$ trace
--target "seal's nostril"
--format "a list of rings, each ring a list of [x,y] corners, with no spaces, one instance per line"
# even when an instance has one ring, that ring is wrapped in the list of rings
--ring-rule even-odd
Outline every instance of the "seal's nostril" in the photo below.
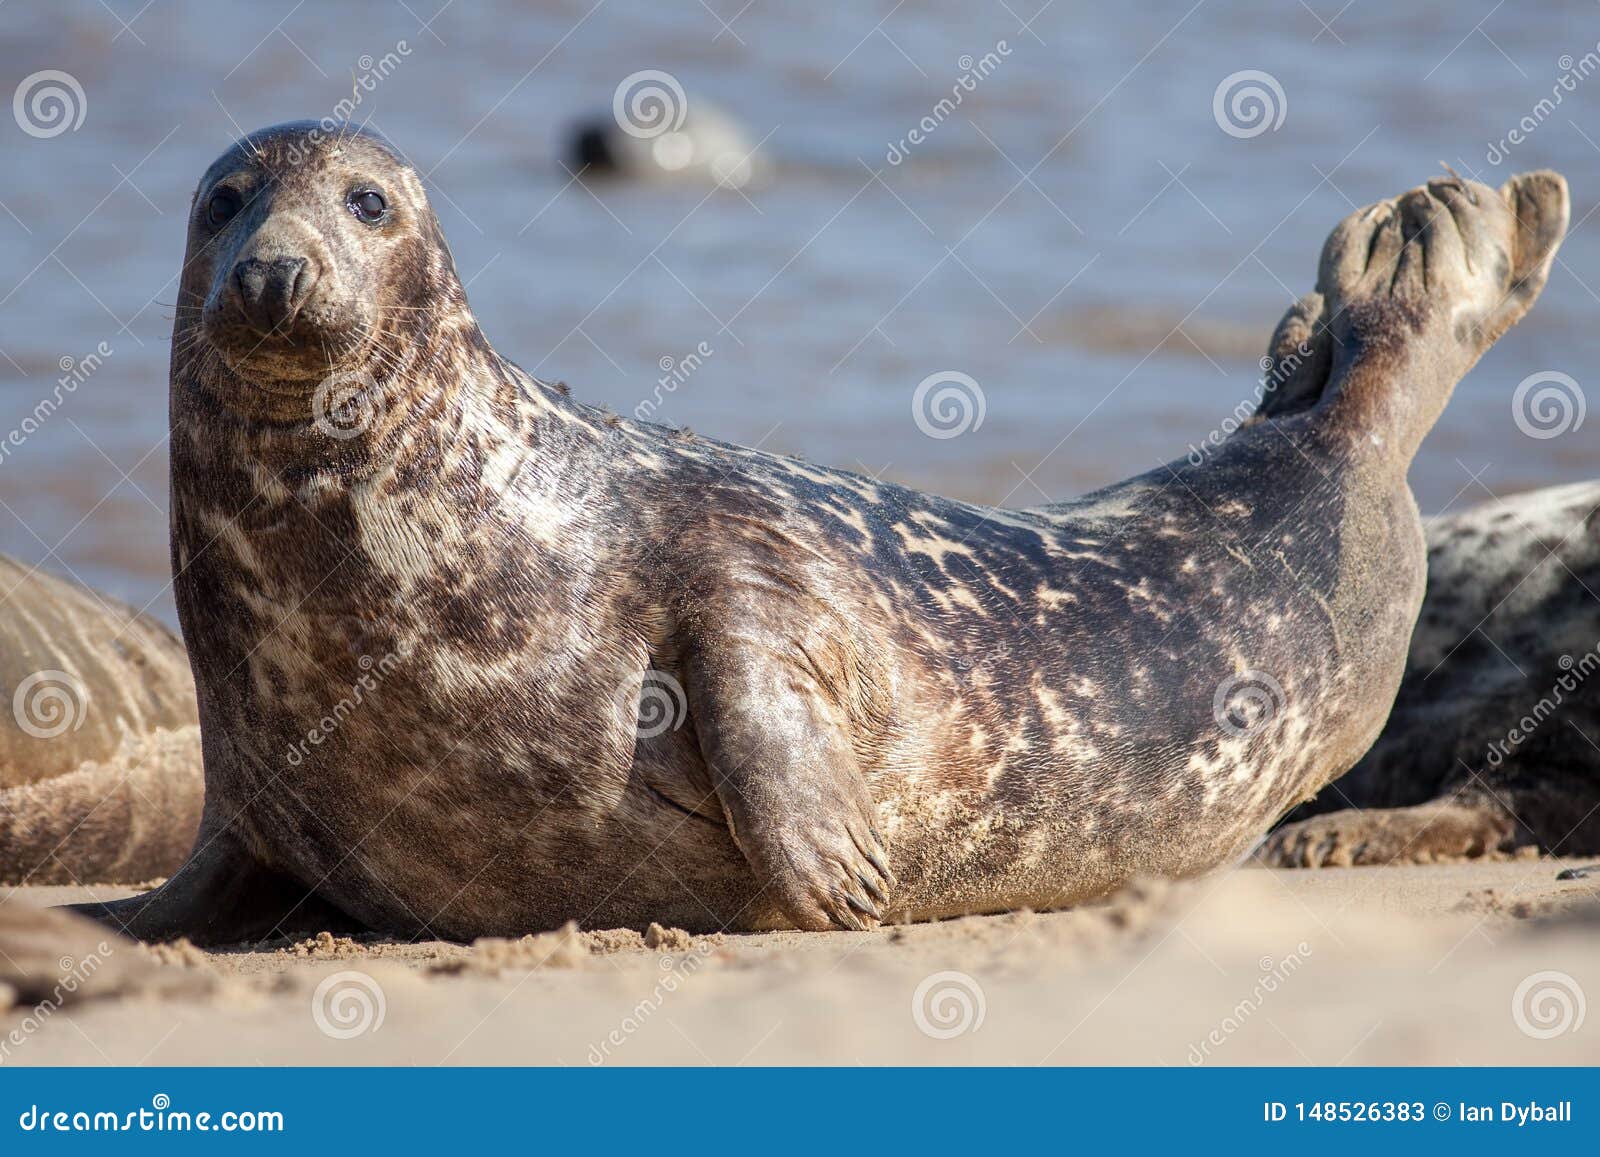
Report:
[[[305,303],[316,285],[317,275],[314,265],[307,259],[297,259],[297,267],[294,271],[290,285],[289,300],[293,308],[298,309]]]
[[[236,264],[234,271],[234,280],[242,303],[248,310],[260,299],[266,283],[266,267],[260,261],[248,260]]]
[[[233,272],[241,311],[251,325],[264,332],[280,327],[293,318],[314,287],[315,275],[306,259],[299,257],[286,257],[265,261],[253,258],[240,261]]]

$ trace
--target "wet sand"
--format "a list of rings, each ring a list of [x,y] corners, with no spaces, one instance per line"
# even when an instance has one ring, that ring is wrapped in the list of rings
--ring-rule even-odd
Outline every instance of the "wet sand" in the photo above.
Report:
[[[1299,872],[1243,868],[1196,881],[1135,887],[1104,904],[1068,912],[978,917],[855,933],[691,937],[673,930],[572,932],[466,945],[322,937],[212,953],[186,946],[112,947],[137,956],[139,978],[124,993],[76,1001],[41,1018],[26,1002],[0,1021],[23,1035],[3,1057],[9,1064],[1042,1064],[1589,1064],[1600,1062],[1600,1030],[1583,1022],[1587,994],[1600,994],[1600,880],[1557,881],[1561,860],[1518,860]],[[33,905],[125,893],[126,888],[21,888],[13,898]]]

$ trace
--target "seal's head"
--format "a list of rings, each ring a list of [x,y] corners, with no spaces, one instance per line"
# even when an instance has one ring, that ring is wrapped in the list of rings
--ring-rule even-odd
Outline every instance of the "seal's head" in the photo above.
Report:
[[[210,166],[194,194],[174,335],[175,370],[183,358],[201,358],[207,372],[198,375],[222,387],[225,402],[247,410],[271,402],[299,408],[330,375],[371,375],[413,352],[416,336],[467,307],[453,264],[417,173],[384,139],[362,128],[302,122],[265,128],[240,141]]]

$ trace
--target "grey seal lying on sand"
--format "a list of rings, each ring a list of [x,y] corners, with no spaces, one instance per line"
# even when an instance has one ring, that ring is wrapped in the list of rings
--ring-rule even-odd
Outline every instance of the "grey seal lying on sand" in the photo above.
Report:
[[[0,555],[0,883],[138,882],[172,873],[192,847],[201,812],[203,785],[194,687],[184,646],[162,623],[86,589]]]
[[[1266,863],[1287,867],[1433,861],[1534,847],[1556,855],[1600,853],[1600,687],[1590,684],[1600,665],[1600,481],[1534,491],[1429,522],[1428,588],[1398,697],[1382,736],[1358,765],[1273,833],[1260,854]]]
[[[1280,345],[1307,327],[1327,334],[1319,364],[1296,367],[1294,396],[1194,466],[1183,460],[1077,501],[1021,511],[981,507],[601,413],[503,359],[480,332],[417,174],[380,137],[353,129],[332,140],[296,123],[255,132],[212,164],[195,193],[172,345],[171,456],[176,597],[198,685],[206,775],[205,815],[193,857],[163,888],[85,911],[143,938],[256,936],[320,903],[378,931],[457,938],[520,933],[561,924],[826,929],[1085,900],[1141,874],[1188,875],[1240,857],[1281,813],[1351,767],[1379,733],[1399,683],[1424,584],[1424,540],[1406,469],[1458,380],[1537,297],[1567,221],[1567,190],[1555,175],[1518,176],[1502,192],[1445,178],[1347,217],[1326,243],[1316,290],[1281,326]],[[1282,699],[1263,708],[1251,682],[1266,674]]]

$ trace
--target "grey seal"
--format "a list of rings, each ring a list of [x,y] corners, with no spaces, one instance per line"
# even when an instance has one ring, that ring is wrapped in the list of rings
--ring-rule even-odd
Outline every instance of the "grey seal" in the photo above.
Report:
[[[197,709],[187,655],[179,639],[163,623],[89,589],[0,555],[0,883],[137,882],[168,875],[182,864],[198,830],[203,790]]]
[[[195,193],[174,329],[170,401],[174,589],[199,693],[206,806],[193,856],[161,889],[83,910],[143,938],[229,939],[270,932],[316,903],[377,931],[467,939],[561,925],[857,929],[882,921],[1077,903],[1145,874],[1186,876],[1241,857],[1286,809],[1350,768],[1378,735],[1401,677],[1424,582],[1423,534],[1405,470],[1457,381],[1538,296],[1566,223],[1566,186],[1553,174],[1515,178],[1503,191],[1443,178],[1347,217],[1325,245],[1315,294],[1294,309],[1277,336],[1292,388],[1199,464],[1179,461],[1079,500],[1018,511],[977,506],[600,412],[505,360],[480,332],[417,174],[376,134],[292,124],[255,132],[212,164]]]
[[[1393,711],[1379,740],[1361,761],[1269,837],[1261,858],[1272,866],[1309,867],[1428,861],[1506,853],[1525,847],[1556,855],[1600,854],[1600,712],[1590,680],[1600,672],[1600,481],[1531,491],[1429,522],[1428,588]]]
[[[569,127],[566,147],[568,173],[587,179],[621,179],[643,181],[696,179],[702,182],[737,189],[764,183],[772,175],[769,163],[734,116],[699,98],[691,106],[680,90],[668,90],[664,85],[647,83],[632,94],[619,88],[617,107],[609,114],[586,116]],[[629,107],[629,96],[654,92],[658,99],[642,113]]]

